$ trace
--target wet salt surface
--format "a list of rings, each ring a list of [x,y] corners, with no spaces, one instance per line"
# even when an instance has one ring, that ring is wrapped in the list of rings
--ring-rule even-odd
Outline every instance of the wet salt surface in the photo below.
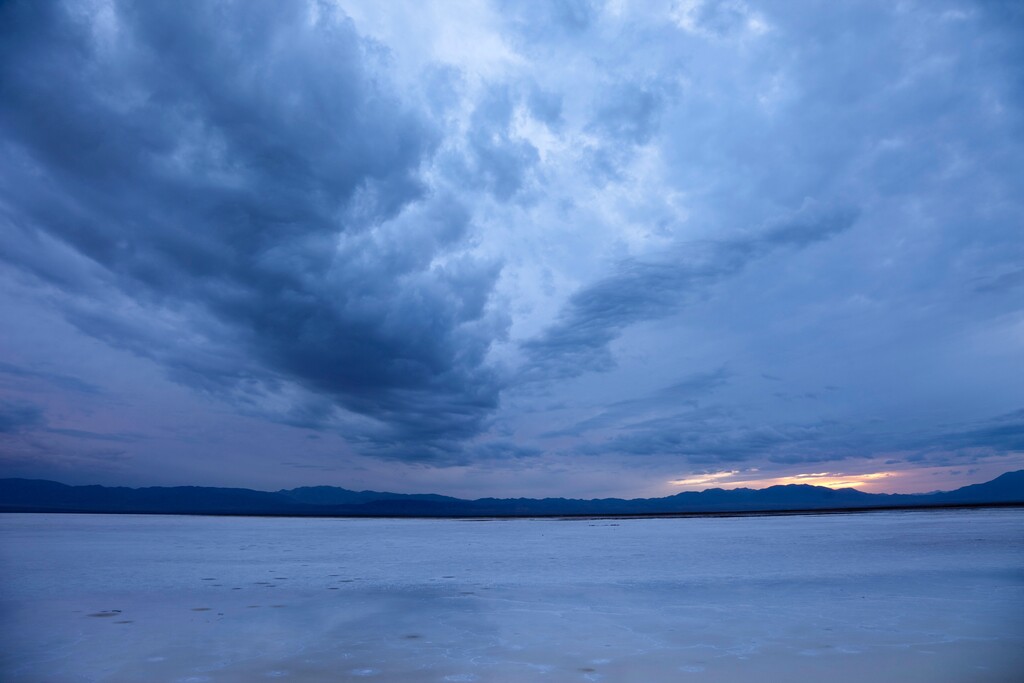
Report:
[[[458,681],[830,681],[1024,681],[1024,509],[1003,509],[712,519],[454,521],[289,519],[0,514],[0,680],[11,682],[115,681],[126,682],[377,681],[381,682]]]

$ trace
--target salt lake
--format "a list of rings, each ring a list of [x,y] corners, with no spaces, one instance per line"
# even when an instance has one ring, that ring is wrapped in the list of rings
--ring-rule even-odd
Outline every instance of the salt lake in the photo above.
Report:
[[[980,509],[720,518],[459,520],[330,519],[0,514],[0,679],[9,683],[126,682],[378,681],[382,682],[517,681],[727,682],[740,681],[1007,682],[1024,680],[1024,509]]]

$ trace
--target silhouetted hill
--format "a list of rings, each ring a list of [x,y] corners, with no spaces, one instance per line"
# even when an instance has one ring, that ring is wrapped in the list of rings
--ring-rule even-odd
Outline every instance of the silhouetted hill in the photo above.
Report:
[[[139,488],[91,486],[70,486],[46,480],[4,479],[0,481],[0,511],[15,508],[30,510],[65,511],[187,513],[232,513],[239,510],[272,510],[276,513],[300,512],[305,506],[283,498],[273,493],[242,489],[206,487],[157,487]]]
[[[949,503],[983,503],[998,500],[1015,501],[1020,499],[1021,493],[1024,489],[1024,469],[1006,473],[989,482],[966,486],[954,491],[931,494],[937,499]]]
[[[197,487],[159,487],[139,488],[92,486],[70,486],[46,480],[0,479],[0,512],[71,512],[328,516],[413,516],[438,517],[483,516],[589,515],[670,514],[833,510],[950,505],[1024,504],[1024,470],[1004,474],[994,480],[946,492],[926,494],[871,494],[849,488],[837,489],[807,485],[774,486],[763,489],[711,489],[651,499],[508,499],[488,498],[468,500],[433,494],[404,494],[368,491],[352,491],[338,487],[318,486],[268,492],[231,488]]]
[[[371,491],[362,491],[358,492],[337,487],[323,486],[303,487],[287,490],[281,490],[276,492],[298,503],[318,505],[346,505],[366,503],[374,501],[385,500],[407,499],[440,502],[460,501],[459,499],[435,494],[399,494]]]

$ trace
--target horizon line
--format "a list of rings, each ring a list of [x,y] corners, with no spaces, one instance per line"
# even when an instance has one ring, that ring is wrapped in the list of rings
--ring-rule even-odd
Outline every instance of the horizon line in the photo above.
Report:
[[[565,500],[588,501],[613,500],[633,501],[640,500],[655,500],[673,497],[687,493],[699,494],[714,491],[733,491],[744,490],[759,491],[782,487],[805,487],[835,491],[855,491],[866,495],[903,496],[924,496],[954,491],[971,486],[990,482],[1008,474],[1024,471],[1024,470],[1008,470],[979,484],[968,484],[950,489],[939,489],[923,492],[912,493],[863,491],[853,486],[829,486],[804,482],[774,483],[763,487],[737,486],[730,487],[718,486],[697,490],[686,490],[661,496],[624,498],[612,496],[585,498],[562,496],[546,496],[542,497],[520,496],[501,497],[487,496],[468,498],[430,492],[402,493],[390,491],[367,489],[352,489],[330,484],[312,484],[272,490],[253,488],[241,486],[221,486],[192,484],[170,485],[142,485],[138,486],[99,484],[69,484],[53,479],[26,477],[0,477],[0,481],[5,480],[14,480],[48,482],[70,487],[81,487],[124,488],[132,490],[147,489],[199,488],[212,489],[241,490],[272,494],[307,488],[325,488],[338,489],[355,493],[374,493],[407,496],[436,496],[469,502],[484,500]]]

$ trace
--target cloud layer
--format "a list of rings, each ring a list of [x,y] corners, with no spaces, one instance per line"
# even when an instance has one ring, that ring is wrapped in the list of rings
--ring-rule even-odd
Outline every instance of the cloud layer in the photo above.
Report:
[[[360,37],[347,17],[326,5],[247,3],[198,4],[189,11],[146,4],[116,4],[91,17],[70,6],[22,3],[7,8],[2,77],[6,84],[2,122],[8,155],[4,194],[6,259],[59,291],[59,306],[79,330],[158,361],[179,381],[245,401],[294,385],[326,420],[335,407],[380,423],[379,438],[424,441],[474,434],[484,413],[496,406],[497,385],[482,361],[491,337],[501,331],[484,310],[497,272],[493,264],[457,254],[469,217],[458,197],[428,189],[421,171],[436,149],[440,133],[431,117],[406,107],[388,83],[377,44]]]
[[[92,0],[84,3],[9,2],[0,7],[0,307],[25,321],[0,350],[0,443],[13,473],[96,467],[134,482],[160,471],[228,480],[252,462],[251,485],[311,468],[374,481],[445,482],[435,465],[495,490],[500,471],[522,488],[553,480],[595,492],[638,466],[647,487],[697,471],[743,468],[792,473],[807,463],[884,459],[914,467],[1020,456],[1024,246],[1022,16],[1012,3],[924,2],[807,6],[734,0],[673,2],[425,3],[217,1],[180,4]]]

